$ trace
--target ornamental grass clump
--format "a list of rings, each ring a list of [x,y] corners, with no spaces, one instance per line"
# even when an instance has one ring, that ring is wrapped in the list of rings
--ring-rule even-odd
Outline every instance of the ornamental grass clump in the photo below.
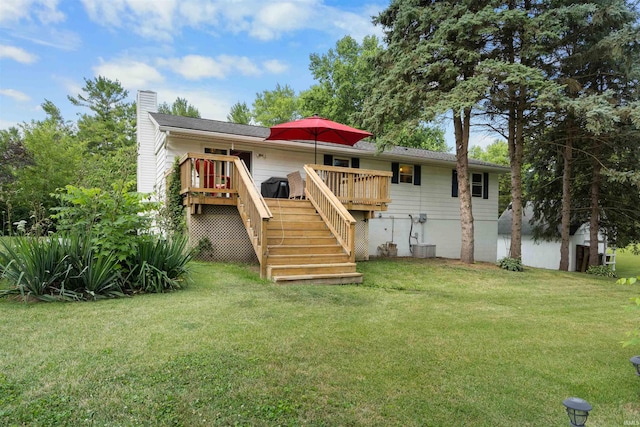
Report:
[[[130,272],[128,282],[132,291],[159,293],[181,289],[184,285],[184,279],[188,274],[187,264],[192,260],[192,251],[187,249],[188,239],[184,236],[175,236],[170,240],[160,239],[145,239],[139,243],[137,253],[128,260]]]
[[[121,288],[121,278],[115,257],[111,256],[101,257],[96,256],[89,242],[89,238],[76,235],[61,234],[47,238],[25,237],[17,237],[8,242],[1,240],[0,261],[0,274],[9,282],[9,288],[2,291],[0,295],[19,295],[24,299],[36,299],[45,301],[60,300],[85,300],[119,296],[123,295]]]

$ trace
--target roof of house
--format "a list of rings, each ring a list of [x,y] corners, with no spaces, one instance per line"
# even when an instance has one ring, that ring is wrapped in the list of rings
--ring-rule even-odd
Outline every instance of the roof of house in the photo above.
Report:
[[[159,113],[149,113],[160,128],[184,129],[194,131],[217,133],[266,139],[270,132],[268,127],[239,124],[215,120],[178,116]],[[385,149],[382,154],[388,156],[408,157],[434,161],[449,162],[457,162],[454,154],[407,147],[393,146]],[[360,141],[352,147],[372,155],[377,152],[376,144],[365,141]],[[469,164],[501,169],[506,172],[508,168],[488,162],[475,159],[469,159]],[[335,148],[337,144],[318,142],[318,146]]]

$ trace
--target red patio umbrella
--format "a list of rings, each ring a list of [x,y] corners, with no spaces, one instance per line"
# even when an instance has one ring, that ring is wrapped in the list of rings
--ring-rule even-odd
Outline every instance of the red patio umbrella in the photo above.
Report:
[[[314,115],[314,116],[307,118],[280,124],[270,128],[270,135],[264,140],[314,140],[314,162],[317,162],[317,141],[327,142],[351,146],[360,140],[373,134],[364,131]]]

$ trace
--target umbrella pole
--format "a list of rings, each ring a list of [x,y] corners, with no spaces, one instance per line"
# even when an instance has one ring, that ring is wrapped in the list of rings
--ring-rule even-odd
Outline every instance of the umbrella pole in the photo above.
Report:
[[[314,139],[314,164],[317,164],[317,135]]]

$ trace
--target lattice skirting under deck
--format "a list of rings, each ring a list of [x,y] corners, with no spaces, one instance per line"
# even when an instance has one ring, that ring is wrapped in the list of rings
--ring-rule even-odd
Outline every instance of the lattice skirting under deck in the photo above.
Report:
[[[351,214],[357,222],[355,226],[355,257],[356,261],[362,261],[369,260],[369,254],[368,250],[369,242],[369,223],[366,219],[365,213],[360,211],[350,211]]]
[[[187,224],[189,232],[189,242],[192,247],[198,246],[199,242],[208,238],[211,243],[210,249],[204,251],[199,254],[197,259],[207,261],[219,261],[259,263],[236,207],[232,206],[202,205],[202,214],[191,214],[187,208]]]

